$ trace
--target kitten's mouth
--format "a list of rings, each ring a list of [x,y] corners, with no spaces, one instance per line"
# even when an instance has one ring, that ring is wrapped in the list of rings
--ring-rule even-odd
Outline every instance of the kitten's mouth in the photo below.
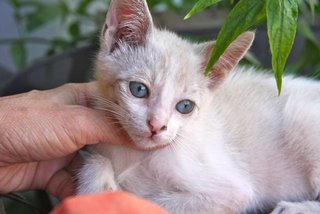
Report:
[[[167,147],[170,143],[169,142],[165,143],[156,143],[156,135],[152,134],[146,137],[147,136],[139,136],[131,137],[130,134],[129,134],[131,141],[126,145],[134,149],[144,151],[148,151],[160,149]],[[138,142],[146,142],[143,144]],[[133,139],[134,137],[135,139],[135,140]],[[136,143],[137,142],[139,143]]]
[[[144,135],[137,135],[133,133],[130,133],[121,123],[116,124],[123,130],[127,133],[126,134],[129,138],[129,140],[123,145],[125,145],[136,150],[144,151],[148,151],[160,149],[167,147],[170,143],[169,141],[167,142],[159,142],[158,135],[154,134],[156,133],[151,133]]]
[[[167,147],[170,143],[156,145],[150,146],[143,146],[136,143],[132,141],[131,141],[126,144],[126,145],[131,148],[142,151],[149,151],[161,149]]]

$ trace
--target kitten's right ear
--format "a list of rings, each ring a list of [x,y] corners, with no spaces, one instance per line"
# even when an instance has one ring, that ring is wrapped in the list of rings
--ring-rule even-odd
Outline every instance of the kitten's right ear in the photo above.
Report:
[[[135,46],[142,45],[146,39],[147,35],[150,31],[153,25],[152,20],[147,4],[145,0],[112,0],[112,1],[109,7],[104,27],[101,34],[100,44],[105,48],[106,48],[109,53],[115,50],[118,46],[118,42],[125,42],[131,46]]]

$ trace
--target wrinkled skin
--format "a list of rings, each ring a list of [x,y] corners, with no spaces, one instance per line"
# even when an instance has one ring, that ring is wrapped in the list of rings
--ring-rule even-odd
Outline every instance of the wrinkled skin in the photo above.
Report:
[[[74,190],[72,175],[77,157],[77,151],[86,145],[101,142],[117,144],[121,144],[127,141],[124,134],[112,130],[111,122],[108,116],[105,112],[94,110],[90,107],[94,98],[95,90],[95,83],[86,83],[84,84],[68,84],[58,88],[46,91],[33,91],[26,93],[13,96],[4,97],[0,97],[0,193],[6,193],[16,191],[35,189],[42,189],[62,199],[72,194]]]

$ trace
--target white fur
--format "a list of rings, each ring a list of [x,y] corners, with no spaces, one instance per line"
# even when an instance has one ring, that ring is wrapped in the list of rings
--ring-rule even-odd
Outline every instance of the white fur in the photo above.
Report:
[[[319,213],[320,207],[320,202],[308,201],[306,202],[295,203],[293,202],[280,202],[277,206],[272,212],[271,214],[291,214],[295,213],[308,214],[314,214]]]
[[[277,96],[276,86],[272,75],[257,72],[255,68],[237,67],[230,74],[226,74],[222,81],[203,76],[203,61],[205,57],[198,45],[192,44],[169,32],[152,28],[146,32],[144,45],[136,46],[118,40],[118,47],[111,52],[109,47],[101,49],[97,62],[97,76],[99,84],[98,108],[108,111],[113,115],[116,125],[128,133],[136,147],[147,150],[136,150],[130,147],[102,143],[88,148],[92,153],[100,155],[89,159],[79,175],[79,194],[114,189],[120,189],[134,193],[158,204],[172,213],[237,213],[260,210],[270,211],[281,201],[301,202],[315,199],[320,192],[320,83],[303,78],[285,77],[281,96]],[[132,96],[128,86],[130,81],[138,81],[144,83],[150,90],[150,96],[142,99]],[[160,133],[153,139],[148,138],[150,132],[146,122],[151,118],[166,124],[168,129]],[[181,115],[174,107],[181,99],[189,99],[197,103],[194,111],[187,115]],[[320,211],[318,204],[308,208],[308,202],[302,206],[306,213],[312,210]],[[233,54],[232,44],[223,58],[224,63]],[[249,36],[245,46],[237,49],[245,52],[253,39]],[[291,205],[283,207],[281,202],[274,212],[290,209]],[[237,62],[238,58],[228,67],[232,68]],[[161,149],[147,149],[168,145]],[[243,57],[241,51],[236,57]],[[235,42],[243,41],[245,37]]]
[[[272,75],[257,74],[254,69],[238,68],[234,75],[230,75],[221,86],[207,97],[207,103],[197,119],[184,127],[183,138],[177,143],[156,151],[137,151],[124,146],[116,146],[101,144],[94,147],[94,151],[98,152],[112,160],[116,180],[123,190],[129,191],[153,201],[174,213],[237,213],[241,211],[265,208],[267,211],[281,201],[296,201],[313,200],[318,193],[319,184],[320,124],[320,83],[300,78],[294,79],[290,77],[284,78],[284,86],[282,95],[278,97]],[[99,185],[94,178],[99,169],[85,178],[89,186]]]

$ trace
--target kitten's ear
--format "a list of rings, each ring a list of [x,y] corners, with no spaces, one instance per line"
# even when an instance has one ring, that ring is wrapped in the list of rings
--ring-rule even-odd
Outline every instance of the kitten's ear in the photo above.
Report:
[[[246,53],[250,47],[254,39],[254,33],[252,32],[247,31],[242,34],[235,39],[228,47],[215,64],[209,74],[209,78],[210,77],[212,81],[212,85],[217,85],[217,83],[221,82],[228,73],[233,70],[233,69],[243,57]],[[214,47],[214,43],[205,43],[203,49],[202,47],[202,52],[204,59],[204,66],[205,68],[211,56],[212,50]]]
[[[114,50],[118,47],[118,42],[123,42],[127,43],[132,46],[142,45],[146,39],[147,34],[149,33],[153,25],[152,20],[147,4],[145,0],[112,0],[112,1],[109,7],[104,27],[102,31],[101,36],[100,42],[103,47],[107,49],[108,52],[112,52]]]

